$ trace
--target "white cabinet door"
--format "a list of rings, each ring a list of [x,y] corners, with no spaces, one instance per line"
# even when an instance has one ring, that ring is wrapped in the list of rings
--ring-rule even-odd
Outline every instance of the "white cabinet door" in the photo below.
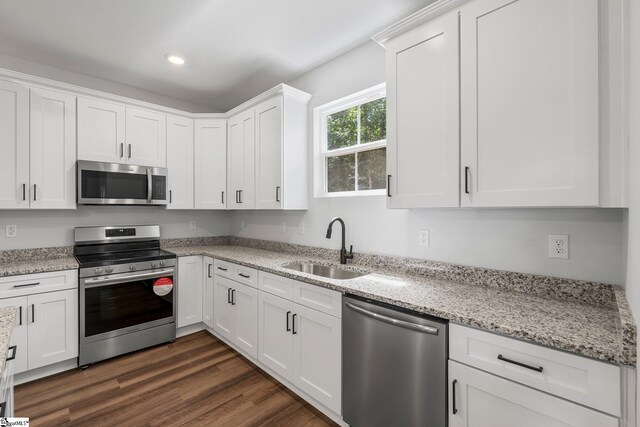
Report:
[[[194,164],[195,182],[195,209],[225,209],[228,197],[226,193],[227,179],[227,132],[225,120],[211,119],[195,120],[195,160]]]
[[[255,125],[256,129],[255,154],[255,209],[280,209],[282,205],[283,190],[282,186],[283,134],[282,129],[283,125],[282,102],[282,97],[278,96],[255,106]]]
[[[27,308],[28,304],[26,295],[23,297],[9,298],[0,300],[0,307],[15,307],[18,311],[17,316],[12,334],[12,343],[17,346],[16,353],[16,357],[13,362],[14,374],[20,373],[28,370],[28,335]]]
[[[618,427],[618,418],[566,401],[562,399],[449,360],[449,426],[454,427],[565,427],[569,426],[582,427]]]
[[[232,341],[235,333],[235,324],[234,315],[235,311],[231,303],[231,293],[234,282],[226,278],[216,275],[214,277],[214,330],[226,338]]]
[[[227,207],[231,209],[251,209],[254,207],[255,197],[254,192],[255,184],[254,179],[255,167],[254,156],[255,152],[254,117],[254,109],[252,108],[229,119],[228,126],[228,159],[227,163],[228,183],[228,198]]]
[[[32,88],[30,99],[30,190],[31,208],[54,209],[76,209],[76,97],[68,94],[36,88]]]
[[[27,316],[29,320],[28,331],[28,364],[29,370],[77,357],[78,353],[78,306],[77,301],[78,293],[77,289],[30,295],[28,299]]]
[[[194,158],[194,128],[192,119],[173,116],[167,116],[167,161],[168,175],[169,203],[166,209],[194,209],[194,176],[193,172]]]
[[[463,206],[596,206],[599,202],[599,174],[598,23],[598,0],[480,0],[465,5],[461,12],[461,139],[462,143],[461,182]]]
[[[29,89],[18,84],[0,80],[0,153],[0,208],[29,208],[29,202]]]
[[[294,310],[294,305],[291,301],[260,291],[259,296],[258,319],[259,331],[258,360],[284,378],[290,381],[292,380],[293,362],[293,352],[292,317]]]
[[[201,256],[191,256],[187,257],[180,257],[178,260],[178,281],[177,285],[178,293],[178,302],[177,325],[178,328],[201,322],[203,319],[203,306],[202,302],[203,296],[203,260]]]
[[[214,260],[209,257],[203,257],[203,267],[204,287],[203,292],[204,296],[202,305],[203,307],[203,321],[209,328],[213,329],[214,325],[214,279],[213,268]]]
[[[148,111],[131,108],[126,108],[126,125],[127,163],[135,165],[139,165],[163,168],[167,166],[166,157],[166,116],[161,114]]]
[[[234,315],[235,324],[233,342],[242,350],[254,358],[257,358],[257,353],[258,341],[257,337],[258,327],[257,323],[258,301],[258,293],[257,289],[238,283],[234,283],[232,294],[232,306],[235,312]]]
[[[458,75],[459,71],[458,46],[458,19],[456,13],[450,13],[410,31],[389,42],[386,47],[387,57],[387,168],[389,187],[387,200],[389,208],[458,207],[459,202],[459,100]]]
[[[85,98],[78,98],[77,105],[77,137],[78,159],[83,160],[120,163],[125,163],[125,107],[120,104]]]
[[[342,387],[341,362],[342,353],[341,348],[341,320],[334,317],[300,305],[295,303],[295,315],[292,319],[292,332],[294,339],[293,384],[338,414],[341,413],[341,391]]]

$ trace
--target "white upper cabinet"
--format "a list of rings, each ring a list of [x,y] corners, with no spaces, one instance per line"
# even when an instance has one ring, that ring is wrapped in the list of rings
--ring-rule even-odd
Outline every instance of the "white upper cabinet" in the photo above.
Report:
[[[164,115],[143,110],[131,108],[126,108],[126,133],[127,155],[127,163],[138,165],[157,167],[166,167],[166,116]]]
[[[284,92],[260,104],[255,107],[256,138],[255,159],[255,209],[306,209],[308,204],[307,190],[308,163],[307,156],[307,105],[310,95],[286,86]]]
[[[36,88],[31,88],[30,102],[30,208],[51,209],[76,209],[75,166],[76,158],[76,97],[68,94]]]
[[[280,95],[272,99],[262,103],[255,107],[256,132],[255,174],[255,209],[279,209],[282,203],[282,144],[283,140],[282,127],[282,99]]]
[[[78,98],[78,143],[78,159],[104,162],[121,163],[126,163],[125,134],[125,109],[124,105],[94,99]]]
[[[78,98],[78,159],[104,162],[133,164],[154,167],[166,167],[166,115],[135,108],[130,108],[120,104],[93,99]]]
[[[169,199],[169,203],[166,209],[194,209],[194,176],[193,172],[194,158],[194,123],[192,119],[180,117],[167,116],[167,166],[169,173],[168,177]]]
[[[461,22],[462,206],[599,206],[599,185],[598,22],[598,0],[475,0],[461,9]]]
[[[195,209],[225,209],[228,197],[226,192],[227,180],[227,124],[225,120],[217,119],[197,119],[195,123],[195,159],[194,163],[195,185]]]
[[[253,209],[255,205],[255,164],[254,160],[255,152],[255,131],[254,108],[251,108],[230,118],[228,122],[228,159],[227,163],[228,189],[229,195],[227,205],[228,209]]]
[[[456,14],[448,14],[394,39],[387,44],[387,139],[388,208],[459,207],[459,155],[458,18]]]
[[[535,207],[624,206],[626,202],[626,143],[622,126],[624,122],[624,85],[619,78],[623,69],[624,36],[619,24],[624,14],[617,1],[599,5],[598,0],[475,0],[467,2],[439,2],[373,37],[387,48],[388,206],[394,208],[463,207]]]
[[[2,154],[0,158],[0,208],[29,208],[29,202],[29,89],[25,86],[10,82],[0,80],[0,150]]]

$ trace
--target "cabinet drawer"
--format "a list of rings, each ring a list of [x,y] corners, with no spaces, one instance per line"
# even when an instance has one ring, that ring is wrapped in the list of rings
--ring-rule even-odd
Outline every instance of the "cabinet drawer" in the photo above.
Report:
[[[566,399],[618,416],[621,412],[621,374],[619,366],[606,363],[491,333],[455,324],[450,324],[450,359],[463,363]],[[525,367],[518,364],[523,364],[530,367]]]
[[[299,281],[294,281],[294,292],[293,301],[300,304],[331,315],[336,317],[341,318],[341,304],[342,294],[339,292],[324,288],[319,286],[307,284]]]
[[[263,291],[289,300],[293,300],[294,286],[294,280],[292,279],[273,274],[260,271],[258,275],[258,288]]]
[[[235,265],[235,274],[233,279],[241,283],[245,284],[254,288],[257,288],[258,274],[257,270],[239,265]]]
[[[233,278],[235,270],[235,265],[229,262],[218,260],[216,259],[214,262],[214,270],[216,275],[229,278]]]
[[[12,276],[0,279],[0,298],[6,298],[33,294],[60,290],[77,288],[78,278],[78,274],[77,270],[63,271],[28,275]]]

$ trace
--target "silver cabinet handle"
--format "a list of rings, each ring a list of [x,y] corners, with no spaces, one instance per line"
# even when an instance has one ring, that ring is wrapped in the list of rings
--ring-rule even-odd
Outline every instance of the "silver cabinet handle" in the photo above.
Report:
[[[32,310],[31,309],[32,313],[32,323],[35,323],[35,306],[33,303],[31,306]]]
[[[212,264],[208,264],[208,277],[211,278],[212,278]]]
[[[169,202],[171,205],[172,201],[172,190],[169,190]]]
[[[277,186],[276,189],[276,202],[280,202],[280,186]]]
[[[226,192],[222,191],[221,194],[221,203],[224,204],[224,193]]]
[[[132,145],[130,144],[128,144],[128,159],[131,159],[132,155]]]
[[[150,203],[152,202],[152,193],[153,189],[152,182],[152,170],[151,168],[147,168],[147,189],[148,193],[147,198],[147,202]]]
[[[348,302],[345,302],[345,306],[359,313],[371,318],[387,323],[407,329],[413,330],[419,332],[425,333],[433,335],[438,335],[440,329],[424,325],[421,325],[390,317],[373,312],[352,304]]]
[[[23,201],[26,201],[26,184],[23,183],[22,188],[23,197]]]
[[[34,184],[34,201],[37,201],[37,186],[38,185]]]
[[[19,309],[19,325],[20,325],[24,324],[22,322],[22,306],[20,306]]]
[[[124,156],[124,143],[120,143],[120,158],[123,158]]]

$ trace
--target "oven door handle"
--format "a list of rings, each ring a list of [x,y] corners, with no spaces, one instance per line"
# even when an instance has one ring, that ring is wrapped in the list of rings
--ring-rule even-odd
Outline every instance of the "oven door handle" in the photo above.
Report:
[[[152,193],[153,189],[152,182],[152,177],[153,177],[151,168],[147,168],[147,192],[148,190],[147,201],[148,203],[152,203]]]
[[[92,287],[97,287],[111,284],[127,282],[133,280],[147,279],[157,277],[162,277],[174,274],[174,269],[165,270],[156,272],[140,274],[117,277],[118,278],[93,278],[85,279],[84,284],[85,288]]]

